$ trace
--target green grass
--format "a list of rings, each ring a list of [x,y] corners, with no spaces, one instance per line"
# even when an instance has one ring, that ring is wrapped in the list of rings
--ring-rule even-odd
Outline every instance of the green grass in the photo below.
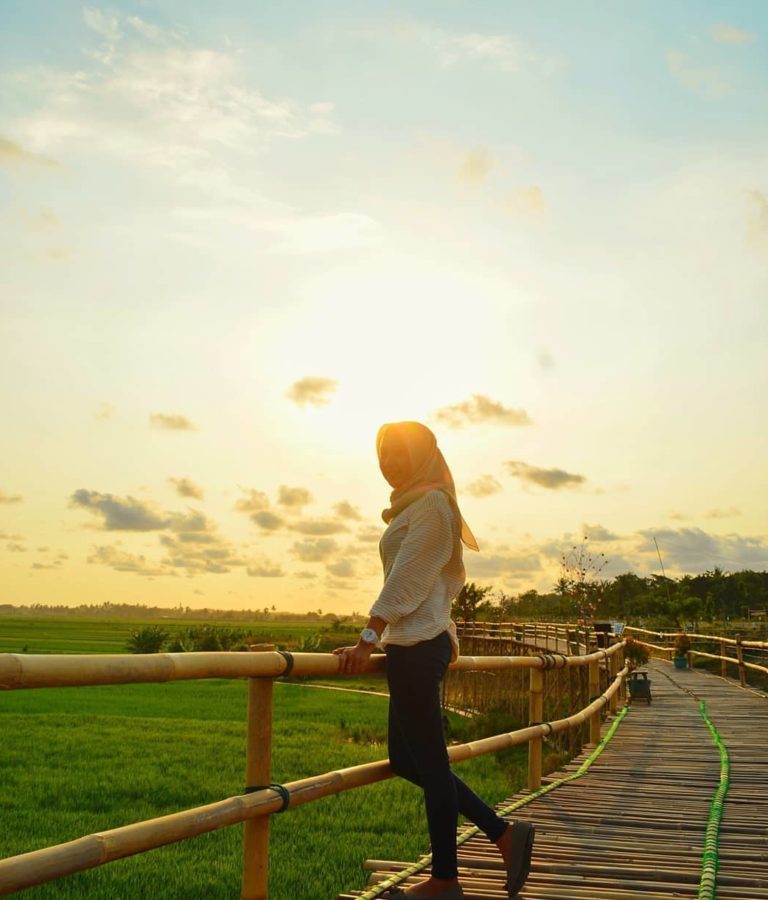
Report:
[[[211,625],[237,629],[252,633],[256,642],[271,642],[291,650],[302,638],[315,634],[321,637],[324,650],[355,642],[358,629],[352,626],[344,626],[335,632],[325,623],[282,622],[278,620],[253,623],[224,620],[161,619],[133,620],[118,618],[111,620],[98,618],[90,619],[71,616],[0,616],[0,652],[57,653],[126,653],[126,643],[132,632],[147,626],[160,626],[172,635],[196,626]]]
[[[0,698],[0,858],[84,835],[203,804],[241,793],[244,787],[246,684],[243,680],[210,680],[189,682],[1,692]],[[276,900],[318,900],[365,884],[361,863],[368,857],[414,860],[428,845],[421,791],[397,778],[273,815],[270,858],[270,896]],[[386,700],[378,696],[306,688],[298,684],[276,684],[274,698],[273,779],[283,782],[386,757]],[[162,898],[166,900],[221,900],[238,897],[242,863],[242,826],[234,826],[84,872],[24,892],[28,898]],[[492,803],[511,795],[524,781],[525,749],[460,764],[459,773]],[[46,619],[49,645],[76,644],[76,628],[55,629]],[[460,736],[467,723],[452,716],[451,731]],[[363,686],[365,679],[337,680],[338,686]],[[84,644],[94,644],[96,628],[83,635]],[[100,643],[109,644],[109,630],[104,628]],[[137,623],[123,623],[129,631]]]

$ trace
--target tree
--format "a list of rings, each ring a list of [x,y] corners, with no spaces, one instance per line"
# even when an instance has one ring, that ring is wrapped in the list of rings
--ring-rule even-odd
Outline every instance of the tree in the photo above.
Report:
[[[464,585],[452,604],[451,613],[452,617],[466,621],[475,622],[478,614],[491,609],[492,603],[484,598],[493,590],[491,586],[481,588],[472,582]]]
[[[580,620],[585,623],[594,617],[603,598],[604,583],[598,579],[599,574],[608,562],[603,553],[593,555],[588,548],[588,538],[585,536],[580,545],[574,545],[569,553],[561,555],[561,575],[555,586],[555,591],[569,597],[574,611]]]
[[[168,632],[159,626],[147,626],[139,630],[132,632],[127,642],[127,647],[130,652],[138,654],[158,653],[170,636]]]

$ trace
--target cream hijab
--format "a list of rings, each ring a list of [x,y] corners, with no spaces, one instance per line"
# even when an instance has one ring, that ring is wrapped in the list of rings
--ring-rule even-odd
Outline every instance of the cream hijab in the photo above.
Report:
[[[391,506],[382,512],[382,518],[387,523],[391,522],[401,511],[431,490],[442,490],[449,498],[461,522],[461,540],[470,549],[480,551],[477,542],[472,532],[462,516],[458,506],[454,482],[449,468],[437,444],[435,436],[430,429],[418,422],[406,421],[384,424],[378,431],[376,441],[377,454],[380,459],[382,442],[386,433],[393,432],[401,439],[407,448],[410,459],[411,476],[404,484],[392,491],[390,498]]]

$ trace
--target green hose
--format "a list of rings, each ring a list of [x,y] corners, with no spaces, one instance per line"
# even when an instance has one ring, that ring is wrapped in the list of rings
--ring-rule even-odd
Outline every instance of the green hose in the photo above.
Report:
[[[583,776],[601,754],[629,710],[629,706],[625,705],[614,720],[606,734],[576,772],[548,784],[505,807],[496,811],[499,815],[506,816],[562,785]],[[360,894],[358,900],[375,900],[383,892],[401,883],[411,876],[420,873],[431,864],[432,855],[428,854],[417,862],[378,883],[375,887]],[[457,837],[457,846],[461,846],[481,831],[477,826],[469,826]]]
[[[725,799],[729,788],[730,766],[728,750],[714,725],[707,715],[705,703],[700,699],[699,708],[715,743],[719,751],[720,759],[720,781],[711,802],[702,858],[702,872],[697,896],[697,900],[714,900],[717,888],[717,874],[719,867],[719,856],[718,849],[719,833]]]

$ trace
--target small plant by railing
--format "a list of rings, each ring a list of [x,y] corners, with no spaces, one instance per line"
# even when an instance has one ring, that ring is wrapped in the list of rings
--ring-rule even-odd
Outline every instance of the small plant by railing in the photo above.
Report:
[[[338,657],[328,654],[275,651],[262,645],[251,648],[262,652],[202,652],[135,655],[36,655],[0,654],[0,690],[155,682],[209,678],[248,678],[246,793],[199,807],[82,837],[73,841],[0,860],[0,895],[9,893],[234,824],[244,822],[244,862],[241,898],[260,900],[267,897],[269,815],[318,799],[392,777],[388,760],[359,765],[281,785],[271,784],[272,691],[274,679],[288,674],[338,676]],[[534,791],[542,784],[542,739],[588,725],[590,741],[599,742],[601,713],[607,705],[614,714],[624,693],[623,643],[612,647],[572,658],[558,652],[527,656],[462,656],[451,667],[452,671],[501,673],[511,669],[529,671],[528,724],[520,729],[449,747],[449,755],[453,763],[528,743],[528,789]],[[589,703],[558,719],[544,720],[546,673],[574,669],[588,675]],[[366,671],[381,672],[386,664],[383,655],[373,655]],[[601,691],[601,666],[605,669],[607,686]]]

